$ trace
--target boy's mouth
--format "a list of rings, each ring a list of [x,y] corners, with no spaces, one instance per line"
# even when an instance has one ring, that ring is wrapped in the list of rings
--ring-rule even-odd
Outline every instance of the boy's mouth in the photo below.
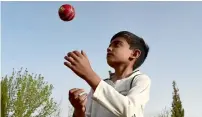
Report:
[[[107,53],[107,58],[109,56],[113,56],[113,54],[111,53]]]

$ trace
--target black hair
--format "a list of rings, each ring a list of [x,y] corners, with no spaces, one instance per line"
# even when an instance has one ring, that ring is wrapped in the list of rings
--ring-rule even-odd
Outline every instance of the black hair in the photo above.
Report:
[[[130,49],[139,49],[141,51],[141,55],[140,56],[137,60],[133,67],[134,70],[141,66],[144,62],[147,57],[149,51],[149,47],[145,42],[143,38],[139,37],[136,35],[128,31],[121,31],[117,33],[112,37],[111,41],[118,37],[123,37],[125,40],[126,38],[126,40],[130,46]]]

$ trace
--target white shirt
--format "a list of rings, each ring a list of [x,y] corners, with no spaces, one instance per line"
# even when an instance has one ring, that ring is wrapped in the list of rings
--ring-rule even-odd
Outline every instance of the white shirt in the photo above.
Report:
[[[97,87],[95,91],[91,90],[87,98],[86,111],[86,117],[143,117],[144,113],[144,108],[146,104],[149,100],[150,89],[151,81],[149,77],[139,71],[136,71],[131,75],[127,78],[122,79],[118,80],[114,83],[113,82],[111,87],[108,83],[102,80],[100,82]],[[134,76],[136,76],[133,81],[132,83],[132,87],[130,90],[130,84]]]

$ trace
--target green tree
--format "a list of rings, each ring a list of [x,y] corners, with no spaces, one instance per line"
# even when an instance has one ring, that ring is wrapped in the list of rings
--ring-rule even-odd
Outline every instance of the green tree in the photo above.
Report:
[[[74,112],[74,108],[71,104],[70,102],[68,105],[68,117],[72,117]]]
[[[179,90],[176,85],[176,83],[177,82],[173,81],[173,99],[171,113],[171,117],[184,117],[184,110],[182,106],[182,103],[180,99]]]
[[[27,70],[23,71],[22,73],[22,68],[21,70],[17,72],[13,70],[12,76],[8,76],[2,77],[1,82],[1,117],[53,117],[51,116],[56,117],[60,115],[60,111],[59,106],[51,97],[53,86],[44,81],[44,77],[40,76],[42,75],[29,74]]]

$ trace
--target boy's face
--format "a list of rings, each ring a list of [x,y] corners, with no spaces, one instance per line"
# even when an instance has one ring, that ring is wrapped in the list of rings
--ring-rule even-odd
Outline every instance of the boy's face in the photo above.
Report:
[[[132,60],[134,57],[134,50],[130,49],[130,46],[126,40],[127,39],[125,39],[122,37],[118,37],[113,40],[112,41],[109,46],[107,50],[107,62],[109,65],[110,66],[114,68],[115,67],[118,65],[123,64],[130,64],[128,63],[132,62]]]

